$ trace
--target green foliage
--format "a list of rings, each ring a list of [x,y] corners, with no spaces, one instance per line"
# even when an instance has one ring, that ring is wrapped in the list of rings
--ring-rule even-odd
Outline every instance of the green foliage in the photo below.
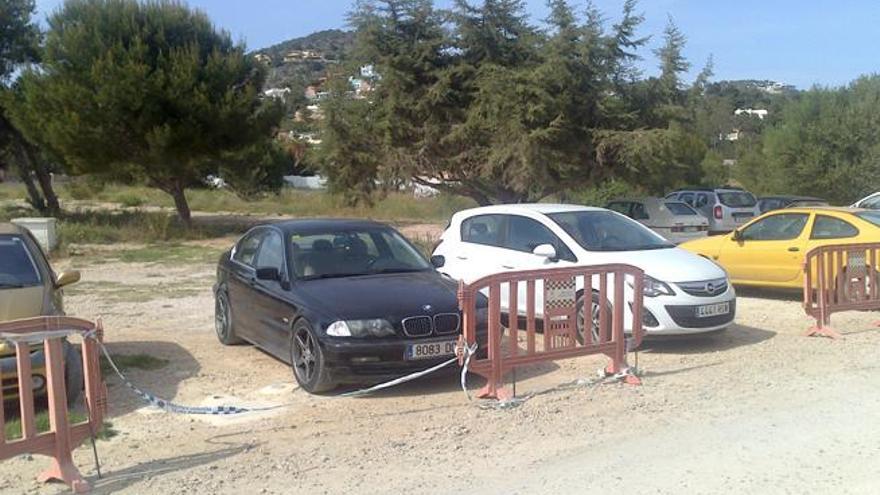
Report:
[[[35,0],[3,0],[0,4],[0,87],[2,87],[19,64],[35,60],[38,54],[38,45],[40,38],[40,32],[37,23],[32,21],[32,17],[35,11]]]
[[[590,3],[582,16],[565,0],[551,0],[547,31],[531,23],[520,0],[455,1],[451,10],[436,9],[430,0],[370,0],[359,3],[350,20],[357,33],[353,64],[372,62],[381,77],[368,102],[338,100],[328,104],[323,130],[324,170],[335,190],[356,188],[354,199],[368,198],[377,182],[408,181],[440,184],[441,189],[470,197],[479,203],[536,201],[567,189],[583,188],[612,176],[646,178],[645,189],[660,190],[664,179],[699,181],[705,147],[693,134],[692,118],[685,106],[688,92],[679,79],[688,66],[681,54],[685,39],[672,23],[667,29],[667,46],[659,52],[664,70],[660,80],[642,80],[634,64],[647,38],[637,35],[642,19],[633,0],[625,1],[621,20],[607,29],[601,13]]]
[[[173,196],[181,219],[189,221],[189,210],[183,191],[204,177],[206,159],[246,147],[267,137],[282,113],[278,105],[258,98],[265,72],[226,32],[216,30],[206,15],[171,0],[140,2],[133,0],[69,0],[49,18],[44,54],[40,69],[27,70],[21,75],[19,96],[9,103],[12,120],[32,142],[41,143],[63,158],[74,173],[122,173],[137,177]]]
[[[764,133],[762,141],[763,168],[748,163],[744,164],[754,176],[752,180],[760,189],[771,189],[779,193],[793,193],[819,196],[833,202],[846,204],[880,188],[880,90],[880,76],[865,76],[844,88],[836,89],[815,88],[802,94],[799,100],[785,106],[777,124]]]
[[[277,193],[283,185],[283,176],[292,172],[293,162],[288,154],[273,140],[267,139],[238,151],[226,153],[218,159],[218,166],[219,176],[223,178],[230,190],[245,200],[252,200],[258,198],[266,193]]]

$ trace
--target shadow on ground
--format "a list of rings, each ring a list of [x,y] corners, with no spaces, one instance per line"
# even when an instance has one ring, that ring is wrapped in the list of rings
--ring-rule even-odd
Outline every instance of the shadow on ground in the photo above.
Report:
[[[197,360],[184,348],[174,343],[159,341],[128,341],[124,342],[111,342],[106,344],[109,354],[117,360],[123,362],[122,356],[146,355],[168,361],[166,366],[155,369],[140,369],[133,367],[122,369],[123,374],[139,389],[162,399],[173,400],[177,392],[180,383],[196,375],[201,367]],[[109,417],[121,416],[148,405],[145,401],[126,386],[114,372],[104,366],[104,378],[108,386],[109,404]]]
[[[785,301],[803,301],[803,292],[799,289],[779,289],[756,287],[737,286],[736,291],[738,297],[744,297],[766,299]]]
[[[757,344],[774,337],[776,332],[738,324],[734,324],[725,330],[711,333],[688,336],[671,336],[650,338],[643,341],[639,351],[645,353],[696,354],[711,352],[725,351],[741,347]]]
[[[234,446],[221,448],[210,452],[182,455],[165,459],[161,459],[147,462],[116,471],[104,472],[102,480],[94,476],[88,477],[88,481],[93,485],[93,493],[115,493],[145,479],[152,478],[165,474],[188,469],[217,462],[236,455],[253,447],[251,444],[242,444]]]

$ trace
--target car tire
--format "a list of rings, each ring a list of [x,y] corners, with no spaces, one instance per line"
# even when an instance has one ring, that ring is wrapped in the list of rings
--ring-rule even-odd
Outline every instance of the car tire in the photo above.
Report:
[[[303,319],[298,319],[291,330],[290,345],[290,358],[291,368],[295,379],[302,389],[312,394],[330,391],[337,385],[332,381],[324,359],[323,352],[316,334],[309,323]]]
[[[600,296],[595,292],[591,292],[591,311],[592,319],[591,326],[592,342],[595,343],[599,341],[599,312],[601,308],[600,303]],[[576,304],[577,315],[576,319],[577,323],[577,328],[576,337],[579,344],[584,344],[584,325],[585,321],[583,308],[584,308],[585,297],[582,293],[578,298]],[[606,301],[606,306],[609,319],[612,314],[611,305]]]
[[[65,386],[68,406],[72,406],[76,404],[82,396],[84,388],[84,375],[82,358],[80,348],[64,341],[65,381]]]
[[[231,314],[231,308],[228,296],[225,290],[222,289],[217,291],[215,298],[215,332],[220,342],[225,345],[234,345],[241,344],[243,341],[236,336]]]

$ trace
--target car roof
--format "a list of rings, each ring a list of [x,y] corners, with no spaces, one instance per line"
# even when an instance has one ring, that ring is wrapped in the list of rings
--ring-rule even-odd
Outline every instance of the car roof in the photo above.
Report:
[[[389,225],[371,220],[357,219],[333,218],[312,218],[306,219],[285,220],[258,225],[261,226],[273,226],[280,229],[287,234],[294,233],[308,233],[325,231],[329,229],[350,230],[364,229],[387,228],[391,228]]]
[[[680,200],[674,199],[668,199],[656,197],[623,197],[621,198],[616,198],[608,202],[610,203],[615,202],[625,202],[627,201],[632,202],[655,203],[665,202],[687,204]]]
[[[517,204],[504,204],[478,207],[460,211],[456,215],[471,216],[481,214],[493,214],[530,213],[547,214],[576,211],[605,211],[604,208],[593,207],[573,204],[533,203],[521,203]]]
[[[824,212],[841,213],[845,213],[852,214],[865,211],[872,211],[872,210],[861,208],[840,207],[834,206],[806,206],[802,207],[787,208],[780,210],[773,210],[774,213],[792,213],[790,212],[799,213]]]
[[[726,191],[730,191],[747,192],[744,188],[732,186],[725,186],[723,187],[690,187],[680,188],[670,192],[666,195],[671,194],[685,192],[703,192]]]
[[[792,200],[797,201],[801,200],[814,201],[825,201],[824,199],[815,197],[808,196],[790,195],[775,195],[771,196],[762,196],[757,199],[761,200],[776,199]]]

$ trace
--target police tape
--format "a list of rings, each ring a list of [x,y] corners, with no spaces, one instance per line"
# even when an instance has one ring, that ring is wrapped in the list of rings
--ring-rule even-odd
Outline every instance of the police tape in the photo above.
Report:
[[[269,411],[292,406],[293,403],[256,407],[248,407],[228,405],[206,406],[190,406],[178,404],[158,397],[141,389],[128,379],[115,362],[103,342],[96,338],[96,329],[85,332],[79,330],[55,330],[26,334],[0,333],[0,340],[32,344],[50,338],[59,338],[74,335],[80,335],[83,339],[90,338],[96,342],[110,367],[126,387],[148,404],[170,413],[193,415],[232,415],[253,412]],[[333,396],[322,397],[328,399],[357,397],[366,395],[414,380],[435,372],[456,362],[459,357],[454,357],[446,361],[434,366],[382,383],[363,389],[347,392]],[[476,346],[470,351],[475,352]]]

